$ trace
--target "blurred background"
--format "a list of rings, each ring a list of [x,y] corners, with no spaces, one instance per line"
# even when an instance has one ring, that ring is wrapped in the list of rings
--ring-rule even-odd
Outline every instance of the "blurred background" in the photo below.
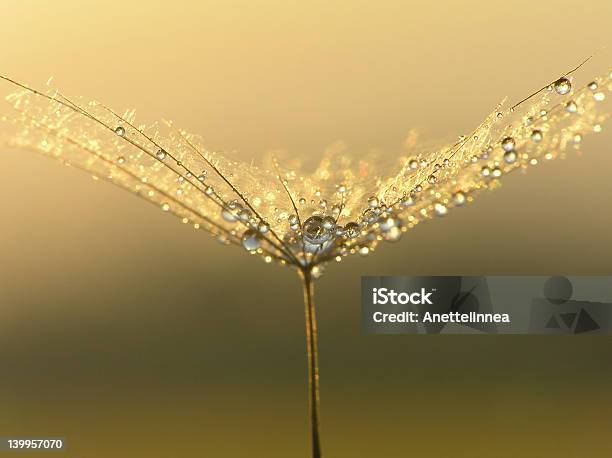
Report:
[[[65,436],[70,457],[291,457],[308,455],[305,342],[300,285],[295,273],[217,243],[131,195],[42,157],[3,148],[0,187],[0,436]],[[64,93],[99,99],[118,110],[134,106],[145,119],[173,118],[179,126],[204,135],[211,149],[222,149],[247,162],[278,148],[306,158],[340,139],[356,154],[376,148],[397,156],[410,129],[418,128],[424,141],[454,138],[476,126],[506,94],[515,102],[569,70],[611,40],[612,3],[605,1],[324,2],[248,1],[105,2],[2,0],[0,73],[39,87],[51,76]],[[612,156],[609,125],[601,134],[585,138],[582,153],[507,178],[500,190],[480,196],[473,205],[412,230],[399,244],[383,246],[369,258],[354,258],[329,267],[317,285],[321,367],[323,448],[326,457],[600,457],[612,455],[608,433],[612,424],[612,337],[462,336],[367,336],[360,334],[360,275],[505,274],[611,275],[610,209]],[[582,85],[611,63],[596,58],[577,77]],[[13,89],[2,84],[0,95]]]

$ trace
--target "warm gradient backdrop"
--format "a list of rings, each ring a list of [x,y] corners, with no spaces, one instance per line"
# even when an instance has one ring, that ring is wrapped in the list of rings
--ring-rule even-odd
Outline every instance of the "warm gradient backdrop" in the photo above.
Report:
[[[273,457],[307,456],[304,330],[299,283],[293,272],[220,245],[128,194],[43,158],[2,148],[0,159],[0,435],[66,436],[71,458]],[[110,1],[0,1],[0,72],[40,87],[50,75],[65,93],[96,98],[120,110],[135,106],[147,120],[170,116],[181,126],[204,135],[212,149],[236,150],[235,156],[249,161],[274,148],[302,156],[317,154],[332,142],[343,139],[356,154],[374,147],[397,155],[410,128],[419,128],[425,141],[453,138],[475,126],[505,94],[515,101],[565,72],[611,40],[612,3],[606,0],[577,1],[344,2]],[[503,187],[446,218],[420,226],[398,244],[381,247],[374,255],[331,266],[318,285],[321,355],[324,453],[328,458],[394,457],[611,457],[609,434],[612,423],[612,339],[599,337],[457,336],[362,336],[359,327],[359,276],[371,274],[611,274],[612,237],[610,211],[612,156],[609,124],[601,135],[585,139],[583,153],[507,178]],[[582,73],[579,83],[611,63],[596,58]],[[12,89],[1,84],[0,95]]]

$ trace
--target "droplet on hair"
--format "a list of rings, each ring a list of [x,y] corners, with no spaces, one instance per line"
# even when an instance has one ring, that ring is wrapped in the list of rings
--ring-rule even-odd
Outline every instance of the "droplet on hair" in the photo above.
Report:
[[[565,77],[562,77],[553,83],[553,86],[556,92],[560,95],[565,95],[570,92],[571,88],[571,83],[569,79]]]
[[[350,239],[352,239],[358,237],[361,231],[359,226],[357,223],[353,222],[348,222],[344,227],[345,236]]]
[[[517,161],[517,155],[515,151],[510,151],[505,153],[504,154],[503,158],[506,163],[511,164]]]
[[[364,211],[362,218],[366,223],[371,224],[377,221],[379,217],[379,216],[376,211],[372,209],[368,209]]]
[[[536,129],[534,130],[533,130],[530,136],[530,139],[534,142],[538,143],[539,142],[543,139],[543,134],[541,130]]]
[[[260,248],[262,239],[260,233],[252,229],[247,229],[244,233],[241,240],[242,245],[246,250],[251,252],[256,250]]]
[[[126,132],[124,127],[120,126],[117,126],[114,131],[116,135],[117,135],[120,137],[124,137],[124,136]]]
[[[263,221],[261,221],[258,225],[258,230],[261,234],[265,234],[270,231],[270,226],[267,222]]]
[[[515,140],[511,137],[506,137],[502,140],[501,145],[503,150],[507,152],[509,151],[513,151],[515,147]]]

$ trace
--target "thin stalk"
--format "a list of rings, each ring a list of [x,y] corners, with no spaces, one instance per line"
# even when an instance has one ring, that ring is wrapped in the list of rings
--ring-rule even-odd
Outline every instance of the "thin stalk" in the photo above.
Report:
[[[318,343],[316,318],[314,298],[314,284],[310,268],[306,267],[300,271],[302,281],[304,296],[306,331],[307,354],[308,362],[309,386],[309,402],[310,424],[312,440],[312,458],[322,458],[320,439],[320,405],[319,382]]]

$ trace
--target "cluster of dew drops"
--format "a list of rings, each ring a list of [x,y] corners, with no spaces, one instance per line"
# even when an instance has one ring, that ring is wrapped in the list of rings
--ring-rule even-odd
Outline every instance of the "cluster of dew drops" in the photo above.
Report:
[[[356,253],[367,255],[379,240],[398,241],[406,229],[393,208],[396,204],[401,209],[413,206],[416,200],[416,196],[424,187],[419,184],[390,208],[376,196],[369,197],[366,210],[355,220],[340,225],[338,221],[343,209],[343,204],[337,204],[332,207],[332,215],[316,212],[303,221],[298,214],[290,214],[287,218],[288,230],[282,234],[284,242],[291,246],[291,251],[300,258],[300,262],[309,263],[319,254],[329,254],[339,262],[343,256]],[[252,253],[263,254],[266,262],[271,262],[273,258],[268,254],[279,250],[267,251],[265,241],[269,239],[271,228],[266,221],[258,219],[248,207],[238,198],[222,205],[221,216],[226,223],[243,223],[246,228],[239,239],[243,248]],[[501,148],[503,152],[503,161],[509,165],[515,164],[519,158],[515,139],[509,136],[501,139]],[[569,94],[572,88],[570,80],[563,76],[547,88],[561,95]],[[498,178],[504,173],[500,167],[484,165],[479,172],[485,178]],[[466,193],[460,190],[452,194],[453,205],[460,206],[468,201]],[[594,100],[601,101],[605,99],[605,94],[599,90],[597,82],[591,82],[587,87],[592,91]],[[441,202],[433,202],[433,211],[436,216],[445,216],[448,211],[448,206]],[[535,143],[542,141],[544,134],[540,129],[534,128],[528,138]],[[570,101],[565,104],[565,110],[570,113],[576,113],[578,107],[574,101]],[[170,156],[165,150],[159,149],[155,155],[159,161],[164,161]],[[340,184],[336,186],[337,193],[342,196],[349,191],[347,185]],[[486,159],[493,148],[489,147],[480,158],[476,156],[472,157],[471,162],[477,162],[482,158]],[[124,127],[119,126],[115,130],[116,135],[123,137],[127,134]],[[201,184],[206,181],[207,172],[203,171],[196,178]],[[206,186],[203,192],[210,197],[216,192],[211,186]],[[413,158],[408,164],[411,169],[418,168],[420,164]],[[282,254],[278,257],[282,263],[291,263],[290,259]],[[426,181],[430,184],[435,184],[436,176],[431,174]],[[161,208],[167,212],[171,207],[165,202]],[[116,161],[120,164],[125,163],[125,158],[120,156]],[[301,206],[306,203],[306,199],[302,197],[298,201]],[[579,133],[574,141],[581,141]],[[182,166],[181,162],[175,159],[177,165]],[[595,132],[602,128],[597,124]],[[192,177],[191,173],[187,173],[188,178]],[[529,117],[525,123],[529,125]]]

